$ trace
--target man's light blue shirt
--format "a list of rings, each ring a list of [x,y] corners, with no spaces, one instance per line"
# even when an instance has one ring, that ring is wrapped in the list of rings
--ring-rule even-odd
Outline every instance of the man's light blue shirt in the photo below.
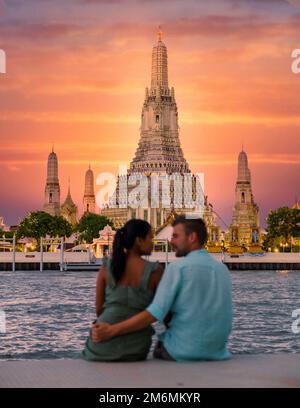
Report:
[[[164,273],[153,300],[146,310],[162,323],[168,312],[172,312],[172,318],[166,331],[158,336],[171,356],[177,361],[196,360],[222,360],[231,357],[226,347],[227,341],[231,331],[232,323],[232,316],[231,279],[229,271],[225,265],[217,261],[204,249],[192,251],[185,257],[168,265]]]

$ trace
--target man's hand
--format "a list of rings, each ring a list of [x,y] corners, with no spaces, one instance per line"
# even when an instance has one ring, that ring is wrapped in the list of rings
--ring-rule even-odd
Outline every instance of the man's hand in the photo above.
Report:
[[[92,325],[92,339],[94,343],[110,340],[114,335],[113,326],[108,323],[102,322],[98,322]]]
[[[109,340],[114,337],[138,331],[143,329],[149,326],[157,320],[152,314],[145,310],[130,318],[126,320],[114,324],[110,324],[105,322],[97,322],[92,325],[92,339],[95,343]]]

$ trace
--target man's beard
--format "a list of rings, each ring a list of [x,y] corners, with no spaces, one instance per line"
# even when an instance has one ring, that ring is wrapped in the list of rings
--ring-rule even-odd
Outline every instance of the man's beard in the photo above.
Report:
[[[188,250],[184,249],[177,249],[175,252],[175,256],[178,257],[182,257],[186,256],[189,252]]]

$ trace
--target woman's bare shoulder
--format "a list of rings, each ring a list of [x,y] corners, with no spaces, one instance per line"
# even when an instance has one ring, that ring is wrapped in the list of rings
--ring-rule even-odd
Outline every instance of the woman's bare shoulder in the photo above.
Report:
[[[148,284],[149,289],[155,289],[158,285],[164,272],[164,266],[160,264],[154,269],[153,269],[150,275],[149,280],[149,286]]]
[[[106,280],[107,278],[107,269],[105,265],[101,265],[101,266],[98,273],[98,277],[96,277],[100,280],[101,279]]]

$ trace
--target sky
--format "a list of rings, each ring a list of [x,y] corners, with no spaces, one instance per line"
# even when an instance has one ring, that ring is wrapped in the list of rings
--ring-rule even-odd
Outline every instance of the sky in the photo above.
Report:
[[[205,191],[214,207],[228,225],[231,221],[237,171],[237,157],[243,146],[248,155],[255,201],[260,208],[260,217],[262,226],[270,209],[293,204],[296,196],[300,197],[300,75],[292,72],[292,51],[300,47],[300,0],[212,0],[208,2],[193,0],[7,0],[0,0],[0,48],[6,52],[7,72],[0,76],[0,214],[8,225],[15,225],[30,211],[43,208],[47,158],[53,143],[59,162],[59,176],[61,188],[61,201],[65,200],[70,176],[71,193],[81,216],[85,173],[90,163],[96,177],[101,172],[117,173],[119,163],[130,163],[138,145],[141,113],[146,87],[150,85],[152,47],[155,43],[158,25],[162,27],[164,42],[168,49],[169,71],[169,87],[174,86],[179,115],[180,138],[185,157],[194,173],[203,172],[205,176]]]

